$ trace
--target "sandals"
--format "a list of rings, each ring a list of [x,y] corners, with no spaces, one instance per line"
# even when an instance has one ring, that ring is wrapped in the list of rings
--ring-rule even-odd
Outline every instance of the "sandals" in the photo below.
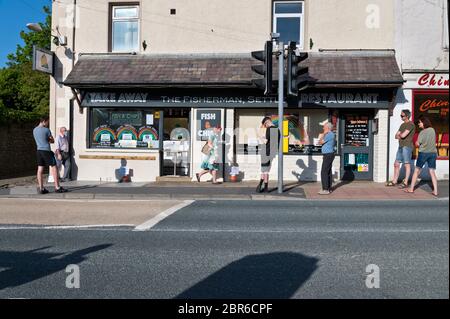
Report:
[[[396,186],[396,183],[392,182],[394,181],[390,181],[386,183],[385,186],[389,187]]]
[[[404,192],[409,193],[414,193],[414,190],[409,190],[411,189],[408,188],[404,189]]]
[[[404,189],[408,187],[408,184],[404,182],[406,181],[401,181],[403,182],[397,187],[400,189]]]

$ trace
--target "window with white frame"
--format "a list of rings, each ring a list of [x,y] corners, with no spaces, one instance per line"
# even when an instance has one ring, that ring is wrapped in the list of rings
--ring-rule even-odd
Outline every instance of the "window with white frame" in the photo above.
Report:
[[[111,47],[113,52],[124,52],[139,51],[139,6],[112,6],[112,24],[112,45]]]
[[[294,41],[297,42],[298,47],[303,48],[304,40],[303,32],[304,32],[304,1],[275,1],[273,5],[273,32],[281,34],[279,40],[286,44],[290,41]]]

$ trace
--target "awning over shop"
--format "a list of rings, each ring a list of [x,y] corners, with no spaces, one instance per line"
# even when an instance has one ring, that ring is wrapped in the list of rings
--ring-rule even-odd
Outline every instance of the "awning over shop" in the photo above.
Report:
[[[164,88],[177,87],[181,88],[192,87],[230,88],[234,87],[245,88],[255,88],[251,80],[257,77],[250,67],[258,63],[249,54],[217,55],[147,55],[86,54],[80,56],[73,69],[64,81],[65,85],[76,89],[91,88],[121,88],[154,87]],[[316,88],[327,87],[346,87],[353,88],[376,87],[387,88],[401,86],[404,81],[397,64],[393,51],[328,51],[309,53],[309,57],[305,62],[309,67],[309,74],[312,80],[311,86]]]

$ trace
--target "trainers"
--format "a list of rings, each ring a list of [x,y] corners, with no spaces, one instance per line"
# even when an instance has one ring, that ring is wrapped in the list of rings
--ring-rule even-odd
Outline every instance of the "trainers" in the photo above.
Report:
[[[55,193],[63,193],[68,192],[68,190],[62,187],[57,188],[59,189],[55,189]]]
[[[317,193],[320,195],[329,195],[330,193],[330,191],[326,190],[322,190]]]
[[[40,195],[41,194],[46,194],[50,192],[45,188],[41,190],[39,190]]]

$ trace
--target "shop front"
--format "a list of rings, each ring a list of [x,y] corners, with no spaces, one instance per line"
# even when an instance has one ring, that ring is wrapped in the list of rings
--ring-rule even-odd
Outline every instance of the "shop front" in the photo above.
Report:
[[[400,119],[400,114],[403,109],[411,111],[412,119],[416,125],[416,132],[413,140],[416,141],[420,130],[417,124],[418,119],[423,115],[429,118],[436,133],[436,146],[438,153],[436,172],[438,179],[448,179],[449,177],[449,91],[449,74],[444,73],[409,73],[405,74],[405,78],[406,82],[397,98],[398,99],[391,122],[390,132],[392,136],[401,124]],[[396,150],[396,145],[391,142],[391,152],[390,161],[392,166],[395,159],[393,154]],[[417,159],[418,150],[416,147],[413,154],[413,160]],[[422,178],[428,179],[427,170],[423,171]]]
[[[221,156],[222,168],[220,174],[227,181],[232,170],[239,171],[240,180],[256,180],[259,174],[261,119],[269,115],[277,127],[280,123],[278,116],[276,97],[259,96],[257,90],[221,90],[217,89],[203,90],[152,90],[140,89],[100,90],[81,90],[81,107],[87,118],[85,153],[78,159],[90,162],[90,166],[98,165],[96,159],[108,159],[112,156],[118,160],[127,159],[126,167],[134,171],[134,180],[150,181],[152,176],[138,176],[132,164],[134,160],[149,154],[153,154],[154,160],[147,163],[154,173],[153,178],[160,176],[187,176],[192,178],[199,169],[202,158],[201,150],[213,128],[218,125],[223,128],[221,139]],[[315,181],[319,179],[322,156],[318,137],[327,121],[333,124],[337,139],[336,158],[334,165],[335,179],[356,180],[373,180],[375,172],[383,159],[374,156],[374,146],[382,142],[378,134],[380,114],[387,113],[393,96],[390,90],[333,89],[329,90],[317,90],[301,94],[298,100],[285,102],[284,120],[288,123],[288,148],[285,153],[285,180]],[[277,162],[275,158],[273,171],[276,172]]]
[[[221,177],[227,182],[233,174],[240,181],[258,180],[260,172],[261,119],[269,115],[276,126],[287,122],[288,141],[284,158],[284,180],[289,181],[319,181],[322,162],[321,147],[318,142],[324,122],[332,122],[336,136],[336,158],[333,164],[334,180],[372,180],[383,183],[386,179],[389,108],[393,108],[395,92],[403,80],[397,71],[394,56],[384,54],[372,58],[372,53],[355,59],[345,55],[324,54],[312,55],[309,60],[310,75],[317,80],[297,97],[284,100],[284,120],[279,121],[276,96],[264,96],[252,83],[253,74],[250,66],[255,63],[252,58],[242,57],[225,59],[221,57],[203,58],[175,58],[167,60],[131,56],[117,57],[102,56],[84,57],[76,65],[64,84],[72,89],[78,106],[72,109],[73,125],[73,154],[76,170],[75,177],[81,180],[115,181],[123,171],[129,173],[133,182],[155,181],[160,176],[173,176],[194,179],[202,161],[202,150],[213,127],[223,127],[220,143]],[[388,79],[380,66],[386,65],[393,75]],[[333,74],[322,68],[323,63],[335,66]],[[272,175],[277,173],[277,157],[272,163]]]

